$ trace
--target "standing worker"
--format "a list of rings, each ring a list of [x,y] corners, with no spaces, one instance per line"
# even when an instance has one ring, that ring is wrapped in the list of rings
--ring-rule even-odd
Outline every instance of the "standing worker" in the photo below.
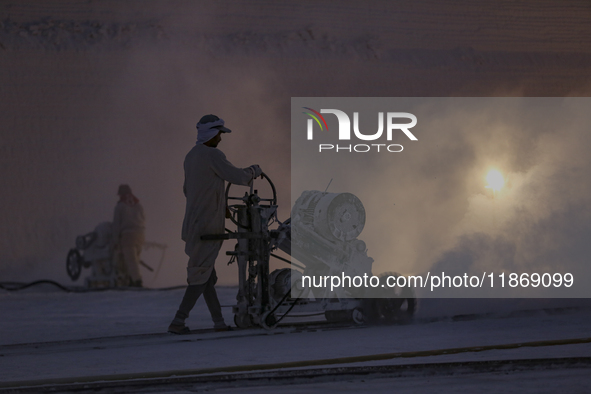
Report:
[[[140,254],[144,243],[145,221],[144,210],[137,197],[132,192],[130,186],[126,184],[119,185],[118,194],[120,199],[115,208],[114,212],[113,227],[113,240],[117,254],[118,270],[121,274],[119,281],[119,285],[137,287],[142,287],[142,280],[139,269],[140,259]]]
[[[223,241],[202,241],[199,237],[209,234],[225,234],[224,222],[226,215],[224,181],[240,185],[249,185],[251,181],[263,173],[257,164],[243,169],[233,166],[227,159],[223,152],[217,149],[222,133],[231,133],[230,129],[224,127],[224,121],[213,114],[202,117],[197,125],[198,134],[196,144],[185,157],[184,166],[185,178],[183,190],[186,197],[186,209],[182,229],[182,238],[185,242],[185,252],[189,257],[187,272],[188,286],[174,319],[167,330],[172,334],[186,334],[190,332],[189,328],[185,325],[185,321],[200,295],[203,295],[213,321],[215,331],[222,331],[231,329],[225,323],[215,288],[217,278],[214,265]]]

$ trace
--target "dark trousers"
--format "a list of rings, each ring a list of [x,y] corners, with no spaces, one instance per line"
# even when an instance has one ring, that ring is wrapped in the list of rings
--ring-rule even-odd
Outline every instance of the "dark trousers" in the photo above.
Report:
[[[198,285],[189,285],[186,290],[178,310],[175,316],[174,322],[179,323],[184,322],[195,305],[195,304],[202,293],[213,320],[215,327],[225,326],[220,303],[214,286],[217,281],[217,276],[214,268],[211,275],[206,283]]]

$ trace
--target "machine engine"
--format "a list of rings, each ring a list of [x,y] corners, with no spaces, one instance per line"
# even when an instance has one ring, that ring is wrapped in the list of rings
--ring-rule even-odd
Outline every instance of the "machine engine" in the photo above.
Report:
[[[365,242],[357,238],[361,233],[365,225],[366,214],[362,202],[354,195],[350,193],[325,193],[318,191],[305,191],[295,202],[291,215],[291,256],[305,265],[303,274],[311,276],[334,275],[363,276],[363,274],[371,275],[373,259],[367,255],[367,250]],[[355,296],[360,294],[347,293],[341,290],[331,294],[324,288],[315,291],[314,296],[320,298],[333,297],[342,298]]]
[[[328,275],[371,276],[373,259],[368,256],[365,242],[357,238],[363,230],[366,217],[365,210],[360,200],[352,193],[329,193],[317,191],[304,191],[292,208],[291,218],[281,223],[277,218],[276,190],[268,175],[262,174],[272,188],[273,198],[262,198],[250,183],[250,190],[241,197],[233,197],[230,193],[231,183],[226,190],[226,202],[231,214],[231,219],[237,226],[237,231],[226,234],[213,234],[201,236],[202,240],[236,239],[235,251],[227,252],[238,265],[239,287],[236,304],[233,308],[237,327],[247,327],[254,324],[269,329],[274,327],[287,315],[324,313],[328,321],[351,320],[359,324],[369,320],[405,320],[413,316],[415,305],[414,291],[410,288],[401,289],[401,294],[388,293],[386,297],[372,299],[363,287],[354,289],[341,287],[332,291],[327,287],[304,288],[301,277]],[[274,257],[291,264],[292,268],[281,269],[269,272],[269,257]],[[298,261],[291,261],[271,253],[278,248]],[[278,229],[269,229],[273,223],[279,223]],[[240,203],[230,203],[236,199]]]

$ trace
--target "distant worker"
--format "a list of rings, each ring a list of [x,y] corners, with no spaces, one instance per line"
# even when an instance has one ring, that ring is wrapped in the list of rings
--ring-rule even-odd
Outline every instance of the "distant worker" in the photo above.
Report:
[[[121,184],[118,190],[119,200],[115,208],[112,228],[113,232],[113,241],[117,255],[117,266],[120,276],[118,285],[136,287],[142,287],[142,280],[139,269],[140,259],[140,254],[144,243],[145,221],[144,210],[138,199],[133,193],[129,185]]]
[[[167,330],[172,334],[186,334],[190,332],[189,328],[184,324],[201,293],[203,295],[213,321],[215,331],[222,331],[231,329],[225,323],[215,288],[217,278],[214,265],[223,241],[202,241],[199,237],[209,234],[224,234],[226,213],[224,180],[233,184],[248,185],[255,178],[261,175],[262,171],[257,164],[243,169],[233,166],[226,158],[223,152],[217,149],[222,133],[231,133],[230,129],[224,127],[225,121],[214,115],[207,115],[202,117],[197,125],[198,134],[196,144],[185,157],[184,166],[185,178],[183,190],[186,197],[186,209],[182,229],[182,238],[185,242],[185,252],[189,257],[187,272],[188,286],[174,319]]]

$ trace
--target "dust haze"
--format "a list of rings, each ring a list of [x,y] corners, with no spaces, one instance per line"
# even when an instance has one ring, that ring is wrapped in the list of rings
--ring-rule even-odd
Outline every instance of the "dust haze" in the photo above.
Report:
[[[373,267],[374,274],[393,271],[405,274],[445,273],[452,276],[465,274],[481,276],[483,272],[571,273],[582,281],[589,276],[587,260],[591,250],[588,241],[590,233],[591,158],[586,153],[591,146],[591,138],[588,132],[591,119],[587,109],[591,101],[586,98],[476,98],[368,99],[374,106],[353,100],[336,98],[326,101],[349,114],[355,106],[360,112],[360,129],[366,134],[374,133],[378,121],[367,115],[377,115],[377,111],[407,111],[416,115],[418,123],[412,130],[419,141],[410,141],[401,133],[390,142],[402,144],[405,149],[401,153],[377,152],[360,153],[330,150],[318,153],[318,142],[348,146],[356,141],[337,141],[334,116],[325,115],[332,134],[324,132],[326,140],[318,140],[316,133],[313,142],[297,137],[292,140],[292,199],[303,190],[314,188],[322,191],[332,178],[329,192],[352,192],[362,200],[367,214],[365,227],[359,238],[366,242],[369,255],[375,259]],[[321,99],[298,99],[294,114],[297,119],[292,124],[296,134],[304,135],[306,116],[299,113],[303,104],[324,109]],[[505,186],[496,192],[487,187],[486,174],[492,169],[500,171],[505,179]]]
[[[82,2],[70,0],[51,7],[40,1],[0,2],[1,153],[3,189],[0,199],[0,275],[3,281],[57,280],[68,284],[64,259],[76,236],[91,231],[99,222],[111,220],[119,183],[129,183],[147,211],[146,239],[168,245],[164,258],[159,250],[144,251],[143,259],[151,265],[162,265],[157,278],[142,270],[146,286],[158,287],[185,283],[186,261],[179,235],[184,209],[182,162],[196,140],[195,125],[202,115],[213,113],[223,118],[234,133],[225,136],[219,147],[236,167],[258,163],[277,185],[281,221],[290,216],[290,98],[311,96],[585,96],[590,91],[591,29],[585,19],[590,6],[577,3],[557,10],[548,3],[522,2],[514,19],[511,10],[458,1],[446,6],[430,1],[399,4],[372,2],[370,7],[347,1],[336,11],[326,2],[300,3],[271,7],[245,5],[241,2]],[[579,261],[588,255],[589,201],[588,119],[584,109],[574,111],[569,124],[539,124],[529,119],[499,119],[493,109],[485,113],[466,114],[458,126],[455,116],[441,116],[422,155],[416,155],[403,166],[377,162],[372,168],[380,179],[359,196],[368,210],[380,211],[385,204],[397,204],[381,219],[394,229],[391,234],[374,234],[369,222],[362,236],[380,271],[393,262],[399,271],[419,271],[460,261],[473,268],[481,261],[473,256],[488,249],[487,258],[525,267],[531,262]],[[501,168],[510,186],[493,202],[482,183],[489,165]],[[235,266],[226,267],[222,250],[217,266],[221,284],[236,284]],[[322,191],[330,179],[313,173],[309,181]],[[375,256],[371,253],[380,244],[391,243],[394,253]],[[334,180],[330,190],[349,191],[345,177]],[[534,38],[528,33],[532,28],[542,32]]]

